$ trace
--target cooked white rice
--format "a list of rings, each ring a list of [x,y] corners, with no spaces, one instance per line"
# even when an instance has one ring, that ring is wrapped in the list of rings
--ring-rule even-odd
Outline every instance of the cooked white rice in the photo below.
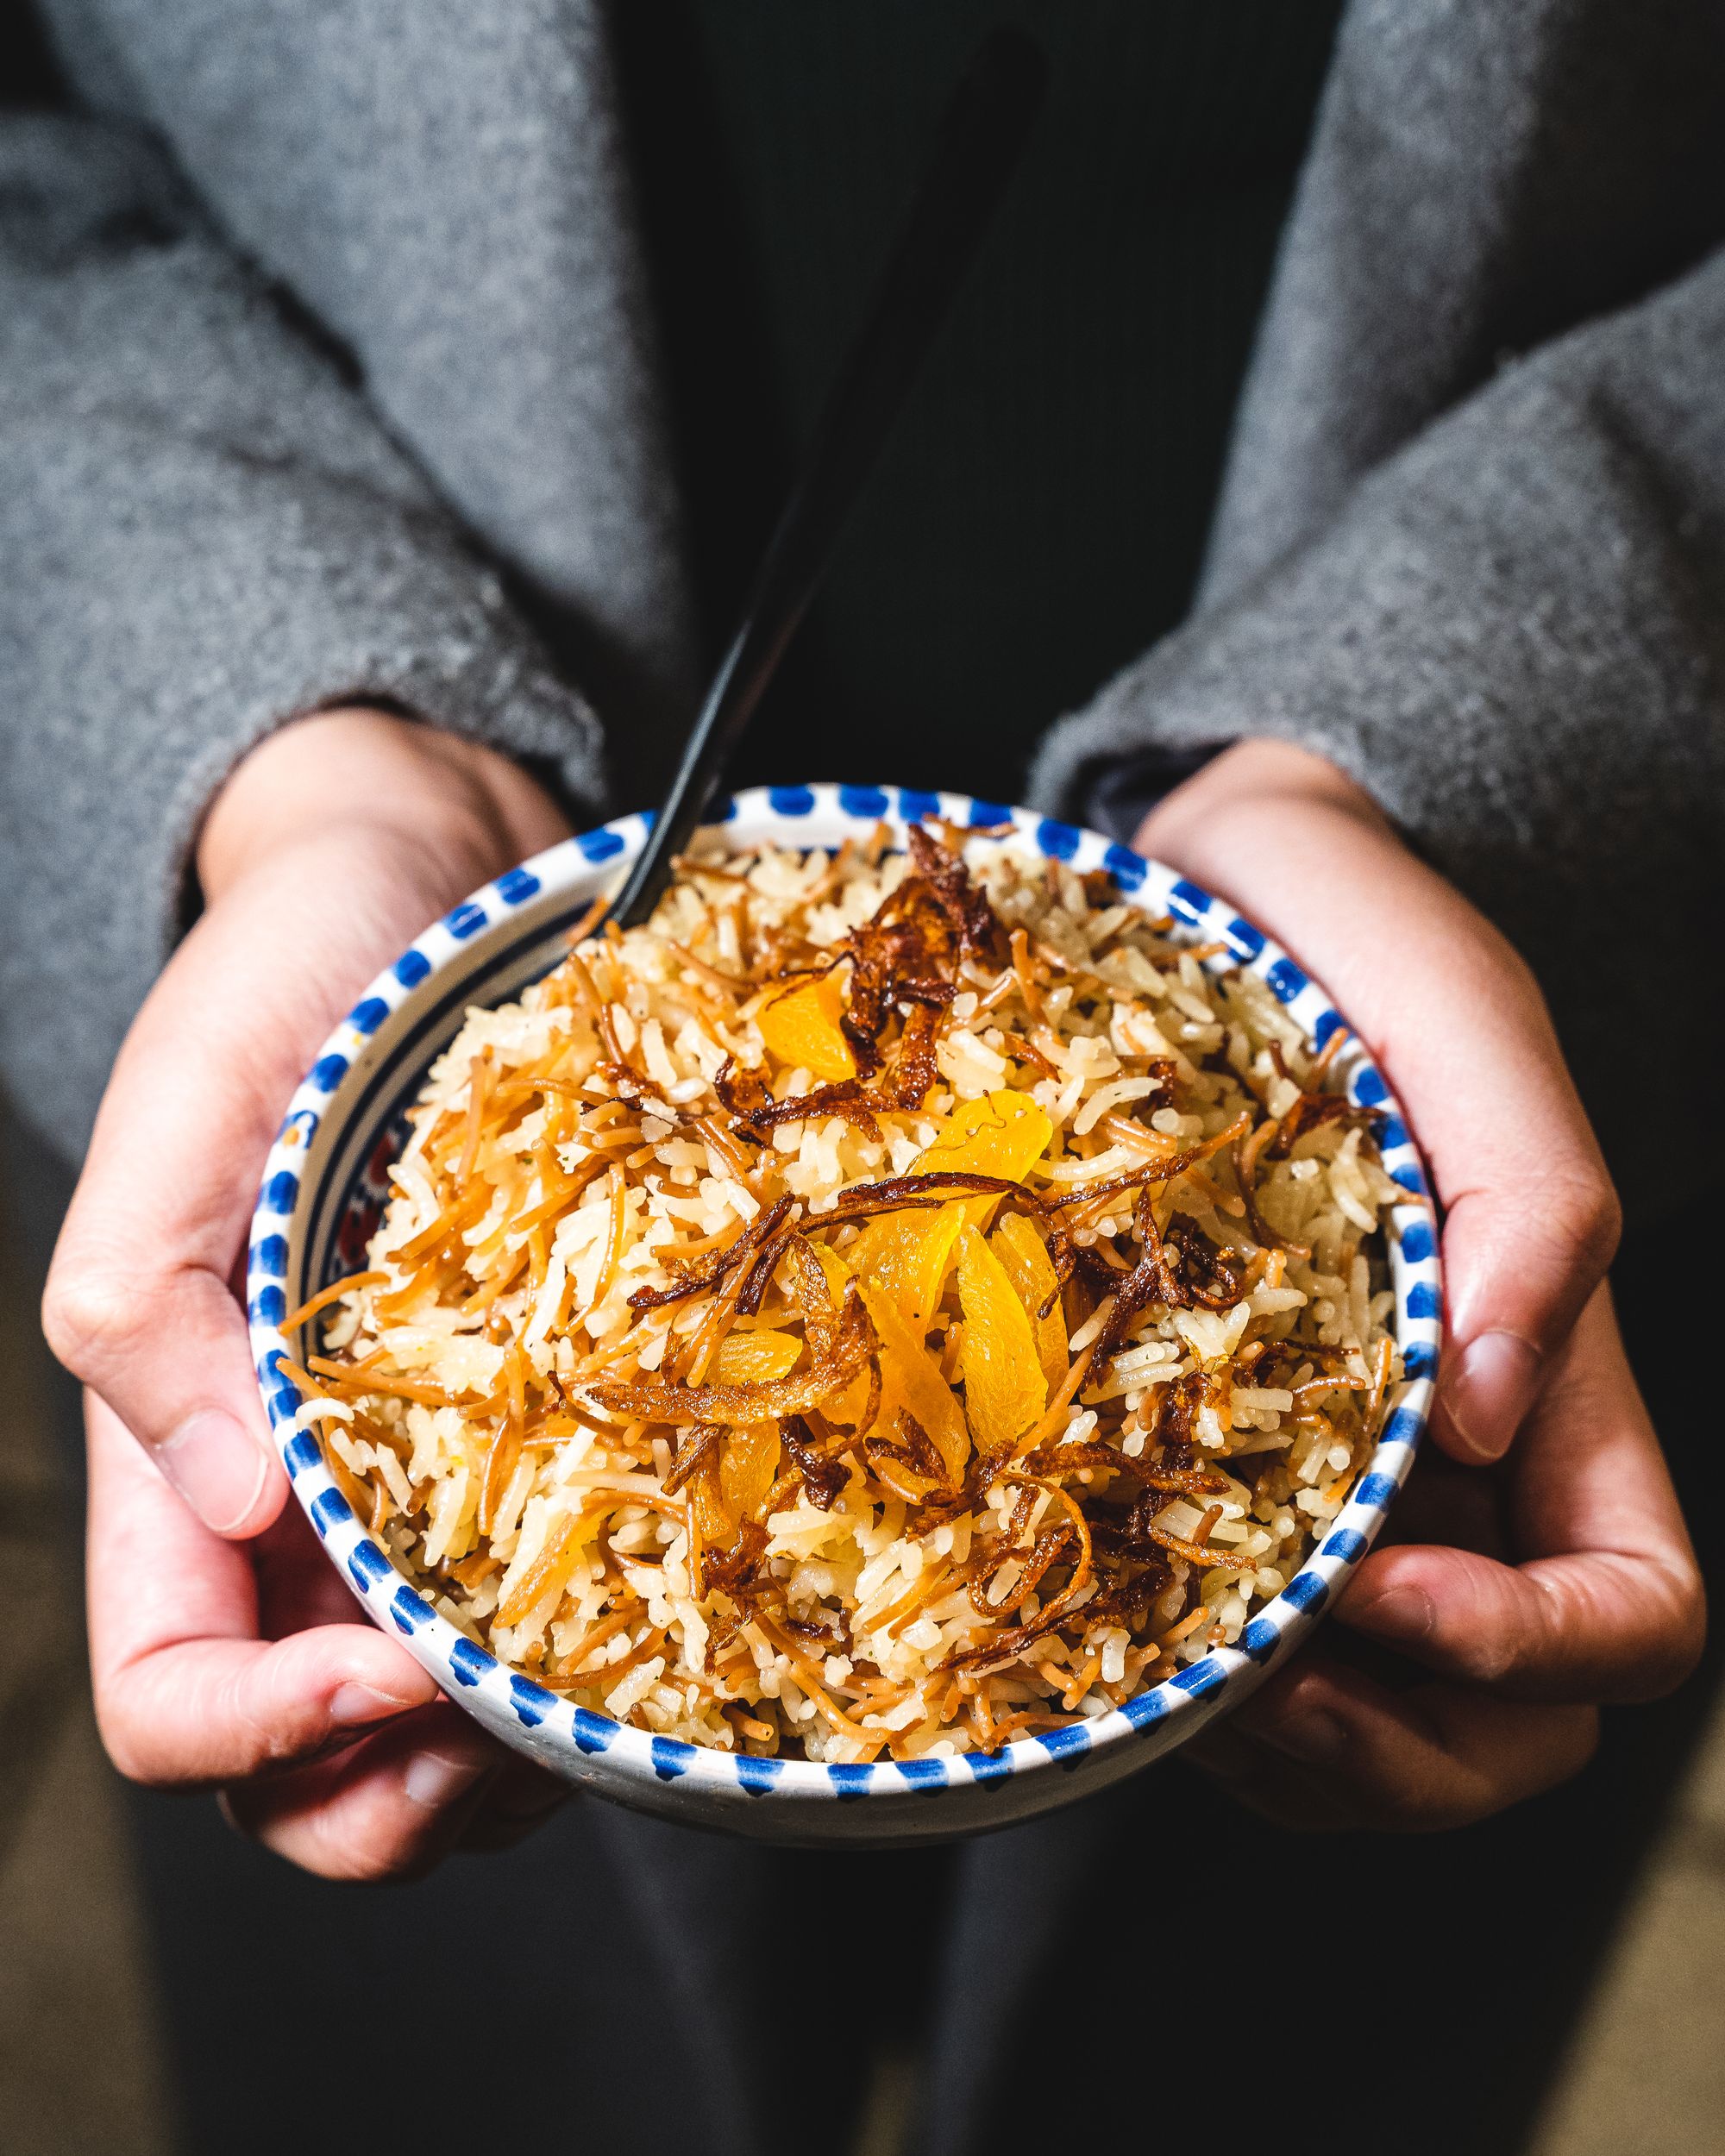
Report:
[[[994,912],[963,926],[964,883],[938,849],[918,881],[883,829],[869,848],[725,856],[709,838],[644,929],[591,938],[517,1004],[474,1012],[424,1087],[365,1275],[328,1307],[304,1385],[332,1469],[374,1532],[455,1626],[511,1666],[621,1722],[713,1746],[837,1761],[954,1754],[1103,1712],[1241,1631],[1253,1606],[1279,1591],[1346,1500],[1397,1374],[1377,1220],[1402,1194],[1379,1167],[1364,1116],[1335,1100],[1287,1012],[1251,974],[1186,948],[1108,889],[996,840],[950,835]],[[1004,1196],[943,1185],[869,1219],[847,1219],[841,1194],[919,1173],[977,1170],[953,1133],[968,1120],[1008,1147],[1049,1135]],[[911,918],[871,1074],[857,968],[881,909]],[[933,1040],[921,1104],[882,1106],[913,1059],[906,1028]],[[1145,1278],[1147,1219],[1154,1295],[1132,1314],[1104,1288]],[[774,1124],[771,1105],[835,1086],[819,1112]],[[763,1247],[703,1285],[730,1244],[751,1233]],[[800,989],[807,1038],[778,1007]]]

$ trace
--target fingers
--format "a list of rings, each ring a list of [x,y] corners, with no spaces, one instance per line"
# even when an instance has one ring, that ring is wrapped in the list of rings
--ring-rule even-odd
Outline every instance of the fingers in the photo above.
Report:
[[[90,1459],[89,1594],[91,1662],[99,1725],[115,1764],[133,1779],[165,1789],[220,1788],[232,1822],[300,1866],[334,1879],[380,1879],[423,1871],[455,1844],[500,1848],[532,1829],[565,1795],[563,1784],[504,1750],[439,1696],[433,1681],[396,1642],[362,1621],[304,1622],[310,1613],[353,1614],[352,1601],[297,1511],[245,1547],[210,1534],[185,1509],[104,1402],[86,1397]],[[267,1624],[305,1625],[273,1640],[257,1637],[260,1615]]]
[[[1228,1720],[1204,1732],[1188,1749],[1192,1760],[1250,1808],[1288,1827],[1311,1832],[1352,1827],[1406,1833],[1434,1832],[1467,1825],[1561,1783],[1585,1765],[1597,1741],[1597,1713],[1583,1706],[1530,1706],[1438,1683],[1396,1695],[1362,1674],[1314,1657],[1273,1677]]]
[[[407,939],[462,893],[568,828],[537,785],[495,754],[380,713],[324,714],[285,730],[246,760],[212,805],[200,845],[200,872],[213,902],[174,956],[135,1022],[115,1068],[51,1271],[42,1317],[50,1346],[72,1371],[106,1399],[201,1520],[224,1536],[255,1535],[281,1507],[286,1482],[268,1446],[242,1313],[230,1290],[268,1147],[294,1087],[340,1012]]]
[[[235,1827],[305,1871],[334,1880],[367,1883],[417,1875],[446,1853],[476,1813],[502,1769],[505,1755],[496,1741],[447,1702],[419,1709],[361,1745],[279,1778],[239,1783],[223,1791],[223,1808]]]
[[[193,931],[134,1025],[116,1064],[53,1263],[43,1307],[44,1332],[59,1359],[109,1401],[198,1517],[217,1534],[256,1533],[280,1510],[286,1482],[268,1445],[242,1312],[229,1287],[270,1138],[293,1080],[246,1036],[255,1000],[254,924],[208,918]]]
[[[1598,1283],[1615,1250],[1620,1213],[1600,1154],[1569,1079],[1549,1018],[1528,970],[1499,934],[1397,841],[1358,787],[1321,760],[1275,743],[1249,743],[1218,759],[1148,819],[1141,837],[1262,920],[1322,979],[1372,1048],[1407,1107],[1446,1213],[1444,1238],[1449,1331],[1435,1429],[1440,1443],[1465,1461],[1502,1457],[1538,1391],[1543,1369]]]
[[[399,1645],[362,1621],[325,1625],[270,1642],[256,1637],[258,1591],[248,1553],[204,1531],[175,1500],[107,1407],[92,1397],[86,1405],[90,1456],[89,1591],[91,1667],[98,1720],[110,1752],[122,1773],[157,1787],[208,1787],[302,1762],[436,1697],[435,1683]]]
[[[1341,1620],[1446,1677],[1490,1686],[1502,1698],[1585,1702],[1647,1699],[1667,1692],[1692,1669],[1703,1643],[1704,1603],[1699,1573],[1662,1456],[1625,1357],[1605,1288],[1597,1290],[1559,1357],[1516,1453],[1509,1494],[1516,1543],[1527,1560],[1515,1567],[1463,1549],[1411,1545],[1380,1551],[1368,1559],[1337,1611]]]

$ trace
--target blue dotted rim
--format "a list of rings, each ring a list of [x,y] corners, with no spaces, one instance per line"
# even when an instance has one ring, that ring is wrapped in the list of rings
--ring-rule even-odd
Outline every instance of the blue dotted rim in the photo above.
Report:
[[[1310,1629],[1374,1540],[1414,1457],[1433,1399],[1441,1330],[1442,1292],[1434,1217],[1423,1166],[1395,1094],[1356,1037],[1339,1049],[1331,1068],[1352,1099],[1379,1110],[1378,1138],[1387,1172],[1409,1193],[1387,1221],[1398,1343],[1406,1369],[1371,1461],[1325,1539],[1284,1590],[1251,1619],[1236,1646],[1219,1648],[1094,1721],[1013,1741],[994,1753],[856,1766],[739,1757],[623,1726],[576,1706],[501,1664],[444,1620],[363,1528],[327,1471],[316,1437],[301,1424],[299,1395],[275,1363],[287,1346],[275,1326],[285,1313],[291,1238],[302,1235],[313,1208],[330,1202],[329,1175],[341,1149],[329,1150],[320,1181],[301,1174],[314,1136],[354,1115],[365,1087],[355,1064],[387,1017],[438,997],[437,981],[482,928],[501,924],[541,894],[565,895],[576,909],[632,858],[650,829],[651,814],[631,814],[568,840],[486,885],[426,931],[370,987],[330,1037],[293,1097],[266,1165],[252,1227],[246,1288],[254,1362],[275,1442],[296,1495],[334,1563],[379,1624],[401,1635],[457,1702],[486,1699],[493,1720],[532,1733],[536,1754],[604,1768],[630,1781],[807,1802],[985,1787],[1119,1745],[1154,1729],[1159,1752],[1229,1691],[1243,1695]],[[883,819],[898,830],[928,815],[974,829],[1010,825],[1042,853],[1083,874],[1101,868],[1147,912],[1171,914],[1199,942],[1221,942],[1231,955],[1203,962],[1220,970],[1237,963],[1264,980],[1317,1049],[1347,1024],[1322,988],[1266,934],[1177,872],[1095,833],[1007,805],[913,788],[825,784],[754,789],[716,804],[708,823],[730,826],[737,843],[834,843],[849,826],[860,836]]]

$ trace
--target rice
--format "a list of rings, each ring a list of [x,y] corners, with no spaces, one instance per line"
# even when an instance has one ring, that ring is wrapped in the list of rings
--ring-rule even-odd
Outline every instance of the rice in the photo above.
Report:
[[[901,854],[884,826],[866,847],[730,853],[710,834],[644,928],[590,937],[516,1004],[472,1012],[419,1099],[366,1270],[321,1309],[322,1343],[298,1378],[333,1473],[373,1531],[451,1622],[512,1668],[618,1721],[709,1746],[837,1762],[958,1754],[1101,1714],[1239,1633],[1341,1509],[1397,1376],[1379,1217],[1404,1195],[1377,1163],[1368,1112],[1322,1089],[1326,1067],[1264,987],[1212,947],[1196,955],[1108,885],[993,838],[918,830]]]

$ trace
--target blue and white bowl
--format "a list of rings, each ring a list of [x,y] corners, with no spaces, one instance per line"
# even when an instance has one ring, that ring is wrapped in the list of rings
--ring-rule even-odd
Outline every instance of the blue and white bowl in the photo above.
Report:
[[[640,849],[649,819],[633,814],[569,840],[488,884],[424,932],[369,989],[329,1038],[292,1100],[267,1164],[250,1238],[247,1293],[254,1360],[274,1439],[300,1501],[329,1554],[377,1624],[398,1635],[446,1692],[503,1741],[578,1786],[665,1817],[789,1843],[929,1841],[1029,1819],[1136,1772],[1245,1696],[1307,1633],[1371,1545],[1411,1464],[1433,1395],[1442,1309],[1434,1219],[1421,1163],[1393,1095],[1360,1044],[1351,1038],[1331,1064],[1332,1081],[1383,1114],[1377,1129],[1386,1170],[1409,1192],[1386,1225],[1405,1376],[1371,1460],[1345,1509],[1299,1574],[1247,1624],[1238,1645],[1216,1650],[1096,1720],[1011,1742],[993,1754],[857,1766],[739,1757],[647,1733],[582,1709],[499,1664],[436,1613],[357,1519],[329,1476],[292,1383],[277,1369],[282,1316],[329,1282],[362,1265],[412,1103],[431,1064],[458,1031],[468,1006],[511,1000],[565,955],[565,932]],[[1172,914],[1197,942],[1219,942],[1267,983],[1318,1048],[1345,1024],[1321,987],[1263,932],[1177,873],[1092,833],[991,802],[901,788],[821,785],[745,792],[716,817],[738,844],[834,845],[885,820],[897,831],[930,813],[963,827],[1013,824],[1032,846],[1083,873],[1101,868],[1150,912]]]

